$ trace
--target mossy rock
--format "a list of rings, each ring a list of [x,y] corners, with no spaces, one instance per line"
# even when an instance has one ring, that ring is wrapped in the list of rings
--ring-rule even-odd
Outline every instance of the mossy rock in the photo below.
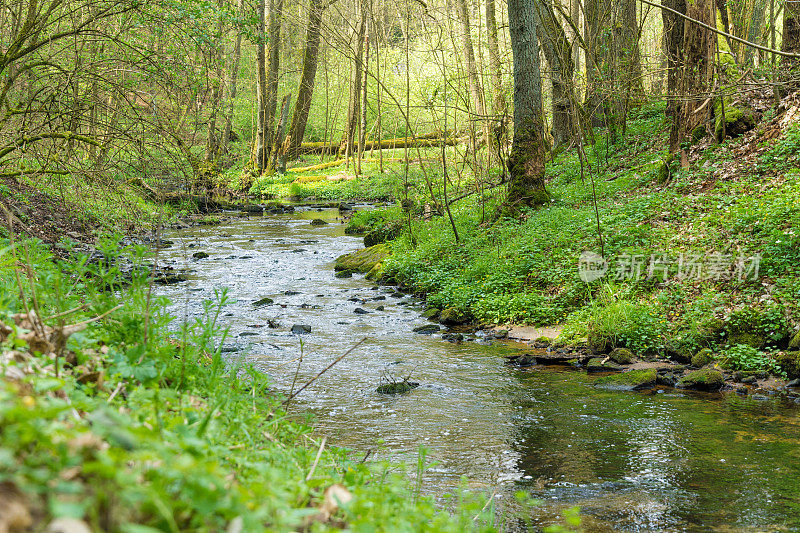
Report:
[[[634,362],[634,354],[629,350],[625,348],[616,348],[610,353],[609,357],[616,363],[622,365],[628,365]]]
[[[406,393],[418,387],[420,383],[416,382],[403,381],[401,382],[393,382],[384,384],[377,387],[376,392],[383,394],[399,394]]]
[[[460,325],[468,322],[472,319],[468,312],[452,307],[449,307],[442,310],[439,316],[439,321],[446,325]]]
[[[709,364],[713,361],[713,354],[711,350],[706,348],[699,351],[692,357],[691,362],[692,366],[700,368]]]
[[[209,257],[209,253],[201,251],[200,252],[196,252],[191,256],[195,259],[204,259]]]
[[[724,132],[726,136],[731,138],[739,136],[755,127],[757,120],[757,115],[752,109],[734,106],[730,98],[724,98],[724,114],[723,111],[723,100],[719,98],[715,100],[714,112],[715,116],[715,133],[716,139],[720,142],[724,140],[723,133],[723,117],[724,119]]]
[[[390,248],[386,244],[381,244],[340,256],[335,260],[335,271],[346,271],[368,273],[391,254]]]
[[[724,377],[722,373],[717,370],[709,369],[703,369],[690,372],[681,378],[675,386],[680,388],[711,391],[720,389],[724,384]]]
[[[784,371],[789,379],[795,379],[800,378],[800,351],[791,351],[787,352],[781,352],[777,359],[777,362],[781,370]]]
[[[264,297],[252,303],[255,307],[259,307],[267,305],[270,305],[274,303],[273,299],[268,297]]]
[[[440,315],[441,311],[435,307],[431,307],[426,310],[422,314],[423,317],[429,319],[436,319]]]
[[[587,362],[586,369],[588,373],[601,372],[618,372],[623,370],[623,367],[612,361],[606,361],[605,358],[601,358],[597,357],[591,359]]]
[[[222,222],[221,218],[216,216],[207,216],[197,220],[197,224],[203,226],[213,226],[220,225]]]
[[[310,224],[310,225],[315,226],[323,226],[328,224],[329,223],[321,219],[313,219]]]
[[[733,331],[728,334],[727,340],[730,345],[742,344],[750,346],[754,348],[760,348],[764,346],[765,342],[765,338],[761,335],[752,331]]]
[[[368,232],[370,228],[368,226],[351,222],[346,226],[344,233],[348,235],[363,235]]]
[[[798,333],[793,334],[790,341],[789,342],[788,346],[789,350],[800,350],[800,331],[796,332]]]
[[[369,280],[378,280],[382,277],[383,271],[383,263],[379,262],[374,265],[366,274],[365,278]]]
[[[618,374],[601,377],[593,383],[596,387],[614,390],[635,390],[648,387],[654,385],[657,379],[657,374],[656,369],[647,369],[631,370]]]
[[[401,234],[403,226],[402,221],[393,221],[381,224],[368,231],[364,236],[364,245],[368,247],[387,242],[396,238]]]

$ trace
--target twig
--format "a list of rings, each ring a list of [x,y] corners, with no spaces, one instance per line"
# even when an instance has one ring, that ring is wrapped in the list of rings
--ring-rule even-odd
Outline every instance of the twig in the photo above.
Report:
[[[496,491],[492,493],[492,494],[483,507],[473,518],[473,521],[476,521],[479,517],[487,508],[493,500],[496,495]]]
[[[47,317],[42,320],[44,321],[48,321],[53,319],[62,317],[84,309],[88,307],[88,304],[83,304],[69,310],[58,313]]]
[[[367,337],[365,337],[360,340],[343,354],[322,370],[308,382],[282,402],[284,406],[291,400],[302,392],[306,388],[317,379],[348,355],[357,347],[367,340]]]
[[[66,330],[82,327],[102,319],[120,308],[124,307],[124,304],[120,304],[102,314],[95,317],[72,325],[66,326],[63,328]]]
[[[316,468],[320,459],[326,443],[327,437],[323,435],[323,438],[321,442],[313,464],[308,474],[305,479],[306,481],[310,480],[313,475]]]
[[[126,383],[122,380],[117,386],[110,396],[108,397],[107,402],[107,403],[111,403],[111,402],[120,391]]]

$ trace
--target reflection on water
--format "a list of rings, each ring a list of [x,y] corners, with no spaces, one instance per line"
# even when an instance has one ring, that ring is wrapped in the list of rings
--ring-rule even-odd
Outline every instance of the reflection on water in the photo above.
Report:
[[[727,396],[701,398],[671,391],[621,393],[594,389],[587,374],[556,368],[510,369],[501,358],[518,348],[511,346],[484,346],[470,341],[459,345],[412,333],[412,329],[427,322],[419,316],[419,302],[359,278],[335,279],[331,265],[337,256],[360,247],[360,238],[345,236],[336,211],[310,209],[293,214],[242,219],[219,226],[180,230],[166,236],[177,244],[161,252],[161,259],[193,269],[189,282],[162,289],[172,299],[172,315],[191,318],[202,312],[202,301],[212,297],[214,289],[226,287],[234,301],[226,310],[225,325],[231,326],[226,345],[230,358],[245,358],[270,375],[276,388],[288,392],[297,370],[299,384],[307,381],[364,336],[367,341],[298,396],[296,408],[316,413],[314,425],[335,444],[393,460],[414,461],[420,443],[426,446],[435,465],[425,475],[425,489],[436,494],[452,489],[466,475],[470,487],[496,492],[500,501],[510,501],[514,491],[524,489],[543,502],[533,520],[547,524],[565,508],[580,504],[588,531],[800,530],[800,414],[795,404]],[[410,394],[389,398],[374,391],[383,378],[409,376],[422,385]],[[310,325],[312,333],[300,336],[289,332],[292,324]],[[190,259],[197,250],[211,254],[209,259]],[[263,296],[275,301],[271,305],[253,306]],[[323,218],[329,225],[310,226],[312,218]],[[355,314],[356,307],[369,313]]]

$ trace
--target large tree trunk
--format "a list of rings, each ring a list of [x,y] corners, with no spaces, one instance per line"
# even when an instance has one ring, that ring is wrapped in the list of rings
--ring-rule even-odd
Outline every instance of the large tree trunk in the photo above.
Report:
[[[572,55],[572,48],[564,30],[554,13],[552,7],[552,0],[536,1],[536,8],[537,27],[540,31],[540,39],[543,52],[552,72],[552,113],[553,119],[552,132],[554,140],[554,149],[569,143],[575,131],[574,117],[576,112],[575,105],[577,99],[575,95],[573,82],[574,66]]]
[[[783,32],[781,49],[785,52],[800,54],[800,2],[794,1],[786,1],[784,9]],[[798,86],[798,69],[800,69],[800,61],[796,58],[783,58],[784,63],[791,72],[792,85]]]
[[[525,205],[531,206],[547,202],[550,198],[544,186],[545,146],[543,135],[542,90],[537,33],[536,34],[535,0],[508,0],[509,26],[513,58],[514,98],[514,130],[512,150],[508,162],[510,177],[508,192],[508,204],[513,208]]]
[[[297,158],[299,149],[303,139],[306,127],[313,95],[316,71],[317,70],[321,23],[325,4],[323,0],[311,0],[305,48],[302,67],[302,73],[296,103],[293,114],[289,134],[284,145],[285,160],[293,160]]]
[[[705,127],[710,123],[712,105],[706,102],[707,96],[712,87],[712,64],[713,38],[711,32],[674,14],[662,9],[662,18],[667,35],[668,73],[668,86],[667,117],[671,122],[669,146],[671,153],[676,153],[689,134],[699,127]],[[711,19],[711,6],[709,0],[665,0],[664,5],[688,17],[713,26]]]
[[[484,141],[488,147],[490,141],[486,119],[483,91],[478,74],[470,29],[470,24],[467,0],[456,0],[456,6],[461,26],[461,32],[462,48],[466,63],[469,86],[474,112],[478,119],[483,133]]]
[[[623,29],[621,33],[620,60],[624,98],[626,99],[625,112],[630,106],[631,102],[637,105],[643,101],[645,95],[644,88],[640,48],[639,49],[640,28],[637,16],[636,0],[622,0],[621,5],[619,26]]]

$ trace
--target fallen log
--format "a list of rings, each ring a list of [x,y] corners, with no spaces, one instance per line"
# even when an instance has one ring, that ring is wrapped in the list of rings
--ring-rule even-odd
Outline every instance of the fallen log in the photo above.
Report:
[[[409,148],[421,147],[439,147],[443,145],[450,146],[466,142],[466,139],[451,137],[442,138],[412,137],[385,139],[380,142],[376,141],[366,141],[363,150]],[[337,142],[303,142],[300,147],[300,154],[315,154],[334,153],[338,154],[340,150],[340,144]]]

